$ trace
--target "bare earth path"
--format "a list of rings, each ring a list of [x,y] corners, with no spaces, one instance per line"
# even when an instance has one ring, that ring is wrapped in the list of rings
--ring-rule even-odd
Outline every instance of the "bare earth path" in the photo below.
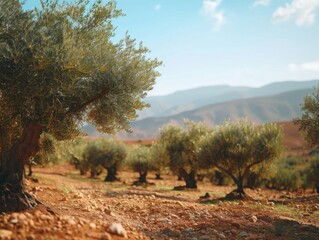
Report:
[[[131,184],[136,176],[131,173],[123,172],[120,177],[127,182],[106,183],[98,179],[90,179],[80,176],[69,165],[35,169],[35,176],[40,182],[27,181],[27,187],[48,209],[42,206],[26,212],[0,215],[0,239],[26,239],[30,240],[79,239],[184,239],[194,240],[223,239],[289,239],[312,240],[319,239],[319,195],[296,196],[292,194],[258,190],[246,190],[256,200],[250,202],[230,201],[221,201],[217,199],[223,196],[232,189],[230,188],[213,187],[209,182],[199,183],[199,191],[172,191],[172,187],[183,183],[175,181],[173,177],[167,177],[163,180],[157,181],[149,179],[157,185],[146,187],[133,187]],[[199,199],[207,192],[212,196],[208,199]]]

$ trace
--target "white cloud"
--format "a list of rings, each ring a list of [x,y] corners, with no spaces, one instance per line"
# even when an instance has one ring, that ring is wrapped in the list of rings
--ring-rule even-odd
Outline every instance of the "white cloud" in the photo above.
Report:
[[[291,4],[290,2],[284,5],[286,6],[280,7],[274,12],[272,17],[275,22],[282,21],[287,21],[291,19],[291,18],[295,20],[295,21],[298,26],[309,25],[313,24],[315,20],[316,14],[316,10],[318,9],[319,5],[319,0],[292,0]]]
[[[217,9],[220,5],[222,1],[223,0],[203,0],[202,9],[203,14],[209,18],[214,20],[215,26],[214,25],[214,30],[218,31],[225,22],[226,21],[225,18],[223,10],[217,10]]]
[[[160,10],[162,6],[160,4],[156,4],[154,7],[155,10],[158,11]]]
[[[300,71],[319,71],[319,61],[315,62],[310,62],[297,65],[299,64],[289,64],[288,66],[289,70],[293,72]]]
[[[271,0],[257,0],[253,3],[253,7],[258,6],[269,6],[271,2]]]

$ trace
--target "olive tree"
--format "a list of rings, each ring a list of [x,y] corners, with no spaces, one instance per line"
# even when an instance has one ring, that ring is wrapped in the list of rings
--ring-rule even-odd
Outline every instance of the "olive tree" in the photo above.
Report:
[[[185,122],[185,129],[176,126],[168,125],[163,128],[160,133],[160,141],[166,146],[166,150],[169,157],[168,165],[173,172],[178,175],[184,180],[186,184],[186,188],[197,188],[197,184],[196,175],[197,171],[201,169],[205,169],[205,167],[198,156],[199,149],[201,140],[211,134],[211,130],[202,123],[196,123],[188,121],[189,122]]]
[[[155,168],[152,161],[151,160],[151,152],[150,147],[145,146],[141,145],[139,145],[132,147],[132,148],[128,155],[127,162],[128,166],[134,171],[139,173],[139,176],[138,181],[134,182],[135,185],[146,184],[148,183],[147,178],[149,171],[155,170]]]
[[[57,140],[71,139],[81,134],[81,125],[85,122],[93,124],[98,130],[109,133],[119,130],[129,130],[129,122],[136,118],[136,111],[148,105],[141,100],[152,87],[158,75],[156,68],[161,64],[158,60],[147,58],[148,49],[126,35],[122,40],[116,41],[114,37],[115,31],[111,20],[124,14],[117,9],[114,1],[104,2],[96,0],[92,5],[89,0],[75,0],[70,2],[54,0],[46,1],[40,0],[42,6],[31,11],[24,10],[22,0],[0,0],[0,212],[21,210],[35,206],[37,202],[31,195],[26,192],[23,183],[23,168],[27,161],[38,152],[40,136],[44,133],[50,134]]]
[[[237,122],[227,122],[215,129],[214,134],[203,141],[201,147],[200,157],[206,166],[216,167],[217,168],[229,176],[237,186],[237,188],[230,196],[232,196],[240,198],[245,196],[244,187],[244,182],[251,171],[253,171],[255,166],[262,164],[265,166],[270,163],[282,153],[282,136],[283,138],[282,130],[279,126],[269,123],[258,126],[249,121],[244,119]]]
[[[162,179],[161,176],[162,173],[167,171],[169,164],[169,157],[167,153],[165,144],[164,144],[160,142],[154,142],[156,143],[152,143],[150,151],[151,151],[150,156],[152,162],[154,167],[156,178],[158,180]]]
[[[87,146],[89,142],[86,139],[82,138],[77,138],[70,141],[60,141],[56,143],[60,145],[57,148],[58,156],[59,158],[64,157],[62,158],[67,159],[70,164],[74,165],[75,168],[79,170],[81,175],[85,175],[90,169],[90,165],[89,162],[84,159],[84,154],[86,150]]]
[[[319,144],[319,91],[319,87],[315,87],[313,92],[312,95],[306,95],[302,104],[301,105],[301,113],[302,113],[301,117],[297,118],[295,118],[293,122],[297,125],[299,126],[299,130],[302,131],[307,142],[312,146],[318,146]]]
[[[105,140],[99,140],[101,141],[96,140],[89,143],[84,153],[83,158],[88,161],[91,169],[91,176],[94,177],[97,173],[97,168],[102,167],[107,170],[107,174],[104,181],[112,182],[117,180],[117,173],[119,169],[123,163],[127,155],[126,148],[124,144],[116,141],[112,139],[107,139]]]

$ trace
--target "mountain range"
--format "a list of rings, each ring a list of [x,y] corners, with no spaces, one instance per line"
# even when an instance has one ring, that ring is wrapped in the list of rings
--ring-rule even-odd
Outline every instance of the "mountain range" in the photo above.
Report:
[[[313,80],[311,81],[288,81],[272,83],[258,88],[241,86],[230,86],[226,85],[208,86],[174,92],[174,93],[162,96],[151,96],[145,98],[145,102],[149,103],[151,107],[138,112],[139,117],[138,120],[150,117],[171,116],[182,112],[191,110],[212,104],[225,102],[240,99],[245,99],[257,97],[268,96],[301,89],[309,89],[319,84],[319,80]]]
[[[310,81],[289,81],[273,83],[259,88],[247,87],[234,87],[225,85],[201,87],[188,90],[180,91],[164,96],[154,96],[148,97],[144,100],[152,106],[140,112],[138,120],[131,124],[133,133],[121,132],[117,136],[122,139],[142,139],[157,138],[161,127],[168,123],[182,126],[185,119],[191,120],[197,122],[202,121],[211,126],[215,126],[221,124],[227,119],[232,121],[245,117],[256,123],[290,121],[294,118],[300,116],[300,105],[306,95],[310,94],[314,91],[314,87],[319,84],[319,80],[314,80]],[[84,130],[91,136],[95,136],[100,135],[93,127],[87,126]]]

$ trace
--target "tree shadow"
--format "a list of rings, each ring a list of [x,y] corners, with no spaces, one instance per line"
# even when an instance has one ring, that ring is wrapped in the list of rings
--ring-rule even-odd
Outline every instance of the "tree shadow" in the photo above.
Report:
[[[295,203],[295,204],[299,203],[303,203],[307,202],[312,203],[319,203],[319,195],[312,195],[308,196],[304,196],[289,198],[285,198],[276,200],[272,200],[272,202],[279,204],[283,204],[283,205]]]
[[[277,219],[272,222],[273,228],[273,232],[274,236],[279,238],[282,239],[287,239],[306,240],[318,240],[319,238],[319,228],[316,226],[308,224],[300,223],[296,221],[288,219]]]

